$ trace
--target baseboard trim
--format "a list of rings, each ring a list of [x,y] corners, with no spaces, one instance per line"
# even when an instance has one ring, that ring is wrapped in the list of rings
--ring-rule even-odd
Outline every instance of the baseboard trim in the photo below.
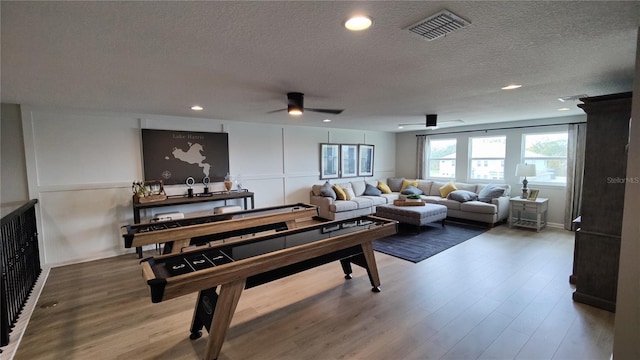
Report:
[[[4,359],[11,360],[13,359],[25,332],[31,316],[40,297],[51,268],[50,266],[44,266],[40,275],[13,329],[10,334],[9,340],[9,344],[2,349],[2,359]]]
[[[574,301],[582,303],[602,309],[610,312],[615,313],[616,309],[616,303],[611,301],[592,296],[587,294],[581,293],[579,291],[575,291],[572,297]]]

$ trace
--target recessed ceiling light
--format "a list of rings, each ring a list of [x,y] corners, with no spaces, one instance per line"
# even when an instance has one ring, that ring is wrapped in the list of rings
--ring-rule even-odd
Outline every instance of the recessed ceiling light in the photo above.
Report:
[[[368,16],[364,15],[357,15],[350,18],[346,21],[344,25],[348,30],[355,31],[360,31],[365,30],[371,27],[374,21]]]
[[[398,125],[398,129],[402,129],[405,127],[402,125]]]
[[[571,109],[566,107],[564,108],[559,108],[556,110],[561,111],[568,111]]]
[[[203,107],[198,105],[195,105],[191,107],[192,110],[197,111],[202,111],[203,109]]]
[[[522,87],[522,85],[516,84],[510,84],[512,85],[505,86],[500,89],[505,90],[509,90],[516,89]]]
[[[324,119],[323,122],[328,123],[332,121],[331,119]]]

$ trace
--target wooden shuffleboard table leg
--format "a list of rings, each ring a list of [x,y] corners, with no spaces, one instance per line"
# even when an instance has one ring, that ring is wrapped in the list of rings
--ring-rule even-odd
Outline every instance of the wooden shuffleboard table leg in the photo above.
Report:
[[[206,326],[208,331],[210,328],[214,310],[217,303],[218,296],[216,292],[217,287],[213,287],[208,289],[202,290],[199,292],[193,315],[192,323],[190,331],[191,332],[190,339],[194,340],[200,338],[202,335],[202,328]]]
[[[216,307],[213,314],[213,318],[206,347],[204,359],[209,360],[214,360],[218,358],[234,313],[245,285],[247,279],[242,279],[221,285]]]
[[[371,283],[373,292],[380,292],[380,280],[372,244],[371,240],[367,242],[363,242],[361,245],[366,262],[367,266],[367,272],[369,276]]]
[[[351,263],[349,259],[341,259],[340,262],[345,275],[345,279],[352,279],[352,270]]]

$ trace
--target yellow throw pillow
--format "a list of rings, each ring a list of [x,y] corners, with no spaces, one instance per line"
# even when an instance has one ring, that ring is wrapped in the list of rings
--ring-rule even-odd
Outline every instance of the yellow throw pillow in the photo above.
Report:
[[[441,196],[441,197],[445,198],[453,191],[457,190],[457,188],[452,180],[450,182],[446,184],[439,188]]]
[[[407,179],[403,180],[402,185],[400,191],[400,192],[404,191],[405,188],[410,185],[416,187],[418,186],[418,180],[405,180]]]
[[[392,192],[387,184],[380,181],[378,181],[377,186],[378,189],[381,190],[382,193],[387,194],[391,194]]]
[[[333,188],[336,194],[338,200],[346,200],[347,198],[347,197],[343,188],[337,185],[334,185]]]

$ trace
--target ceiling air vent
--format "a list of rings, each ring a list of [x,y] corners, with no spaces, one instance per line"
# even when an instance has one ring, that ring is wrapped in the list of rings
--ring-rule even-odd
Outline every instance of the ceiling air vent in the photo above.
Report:
[[[437,13],[404,29],[407,30],[423,37],[430,41],[443,37],[452,32],[466,27],[472,23],[458,16],[447,10],[443,10]]]

